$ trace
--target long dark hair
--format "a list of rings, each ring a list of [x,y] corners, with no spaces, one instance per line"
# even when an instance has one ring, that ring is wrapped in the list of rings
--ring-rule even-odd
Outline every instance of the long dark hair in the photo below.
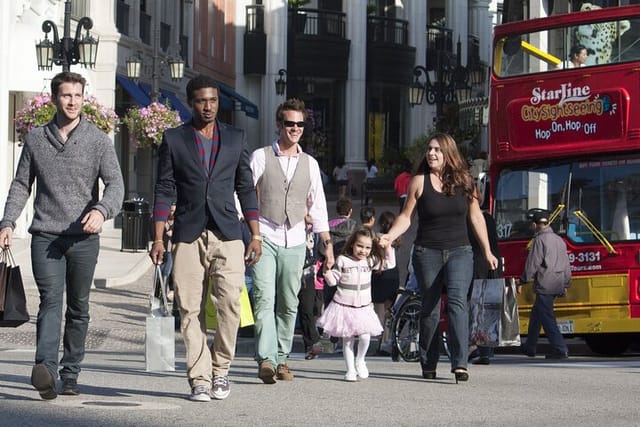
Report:
[[[443,189],[443,193],[449,196],[453,196],[457,188],[461,188],[464,192],[470,201],[475,195],[475,187],[473,184],[473,180],[469,172],[467,163],[460,154],[455,141],[450,135],[443,133],[435,133],[428,139],[430,143],[433,140],[437,141],[443,154],[443,162],[444,160],[442,175]],[[416,169],[416,174],[429,174],[430,170],[427,161],[428,147],[427,152],[423,155],[421,160]]]
[[[382,262],[384,258],[384,248],[381,247],[377,239],[376,233],[370,228],[365,226],[362,226],[350,235],[344,246],[341,254],[353,258],[353,248],[358,237],[361,236],[372,239],[372,249],[368,259],[368,263],[371,268],[374,268]]]

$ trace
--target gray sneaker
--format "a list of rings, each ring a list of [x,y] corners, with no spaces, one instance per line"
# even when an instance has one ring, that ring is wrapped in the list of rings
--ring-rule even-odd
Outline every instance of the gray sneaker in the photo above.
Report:
[[[191,396],[190,394],[189,399],[192,401],[204,402],[208,402],[211,400],[210,393],[210,388],[205,385],[197,385],[192,388]]]
[[[229,381],[228,376],[219,376],[217,375],[213,377],[213,386],[211,392],[211,397],[217,400],[222,400],[228,397],[230,393],[230,385]]]

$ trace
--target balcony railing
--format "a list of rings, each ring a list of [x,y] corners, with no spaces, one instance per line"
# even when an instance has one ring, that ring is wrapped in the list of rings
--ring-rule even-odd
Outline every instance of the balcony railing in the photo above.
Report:
[[[345,38],[345,24],[346,14],[341,12],[317,9],[297,8],[299,9],[289,9],[289,28],[292,33],[316,36],[325,36],[330,37]]]
[[[264,33],[264,5],[252,5],[246,7],[246,32],[251,33]]]
[[[408,45],[408,21],[378,16],[367,16],[367,43],[381,43],[402,45],[404,46]]]
[[[116,12],[116,25],[119,32],[124,35],[129,35],[129,20],[130,6],[122,1],[117,1]]]
[[[453,49],[454,44],[453,39],[453,30],[444,27],[434,26],[427,26],[427,38],[426,61],[426,66],[427,70],[436,70],[438,66],[449,65],[447,64],[442,64],[443,58],[447,58],[453,60],[455,64],[455,57]]]

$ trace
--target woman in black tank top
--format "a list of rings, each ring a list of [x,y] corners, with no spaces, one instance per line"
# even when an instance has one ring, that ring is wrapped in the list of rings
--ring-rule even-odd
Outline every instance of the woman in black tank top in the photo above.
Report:
[[[460,154],[454,139],[447,134],[437,133],[431,137],[425,154],[417,166],[411,180],[404,208],[387,234],[379,237],[382,245],[390,244],[409,228],[414,210],[418,211],[418,225],[412,262],[422,295],[422,308],[420,328],[420,339],[422,376],[426,379],[434,379],[437,360],[427,360],[427,348],[438,328],[442,290],[446,288],[448,305],[449,340],[451,355],[451,369],[456,381],[467,381],[469,377],[467,370],[469,325],[467,296],[473,273],[473,255],[467,232],[468,219],[491,269],[497,268],[498,261],[490,249],[485,222],[478,201],[476,189],[466,163]]]

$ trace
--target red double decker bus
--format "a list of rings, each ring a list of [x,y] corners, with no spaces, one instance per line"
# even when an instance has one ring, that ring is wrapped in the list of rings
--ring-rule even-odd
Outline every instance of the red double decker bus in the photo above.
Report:
[[[556,300],[556,314],[561,331],[567,336],[584,337],[591,350],[597,353],[612,355],[623,353],[640,335],[640,6],[625,6],[565,14],[496,26],[493,41],[493,59],[489,102],[490,122],[490,207],[497,224],[502,254],[505,258],[505,276],[521,276],[532,234],[525,215],[529,208],[542,208],[551,211],[553,229],[566,240],[573,271],[572,284],[567,296]],[[529,316],[534,299],[531,287],[526,287],[520,298],[520,331],[526,335]],[[588,54],[584,65],[576,66],[569,61],[571,53],[584,48]]]

